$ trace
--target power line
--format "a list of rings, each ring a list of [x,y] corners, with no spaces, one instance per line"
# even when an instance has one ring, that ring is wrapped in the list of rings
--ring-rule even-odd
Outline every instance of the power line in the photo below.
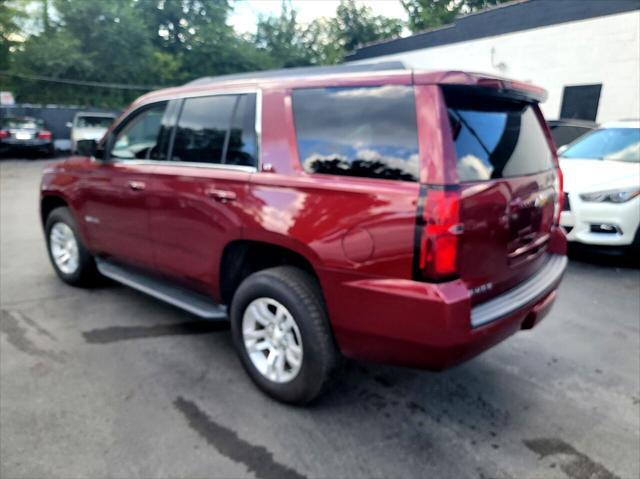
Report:
[[[9,76],[19,78],[46,82],[66,84],[82,86],[90,86],[104,88],[126,90],[130,90],[147,91],[159,89],[164,87],[152,85],[132,85],[116,83],[111,83],[88,81],[83,81],[57,78],[35,75],[14,73],[4,70],[0,70],[0,75]]]

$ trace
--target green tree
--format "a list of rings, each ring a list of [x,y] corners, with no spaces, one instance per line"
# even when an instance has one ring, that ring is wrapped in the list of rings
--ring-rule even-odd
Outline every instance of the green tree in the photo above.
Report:
[[[335,18],[316,18],[304,31],[306,49],[311,58],[312,64],[333,64],[340,63],[344,58],[345,54],[366,43],[398,37],[405,26],[401,20],[375,15],[369,7],[357,5],[354,0],[342,0],[337,8]]]
[[[256,34],[254,40],[257,47],[268,53],[278,67],[291,67],[311,65],[311,58],[305,40],[304,31],[297,21],[297,14],[288,1],[283,0],[280,15],[276,17],[259,17]]]
[[[141,27],[132,3],[120,0],[103,0],[97,3],[79,0],[56,0],[55,5],[57,22],[50,25],[48,32],[32,35],[20,45],[12,56],[11,69],[15,73],[47,76],[85,81],[110,82],[129,84],[144,84],[159,85],[174,74],[166,68],[178,68],[167,58],[155,54],[151,40]],[[21,101],[48,102],[61,102],[105,104],[124,104],[141,91],[122,91],[70,86],[53,83],[34,83],[27,80],[15,83],[15,89]]]
[[[459,11],[459,6],[453,0],[400,0],[403,7],[406,11],[408,15],[408,24],[410,29],[414,33],[446,24],[452,23]]]
[[[334,18],[329,18],[321,17],[313,20],[304,31],[304,41],[312,64],[319,65],[328,65],[340,63],[343,59],[345,54],[345,50],[339,39],[340,34],[338,24]]]
[[[134,2],[134,7],[149,31],[149,36],[155,45],[164,50],[173,54],[178,54],[190,49],[193,45],[202,35],[206,29],[209,33],[213,27],[221,31],[225,27],[230,30],[226,25],[226,19],[231,8],[227,0],[138,0]]]
[[[386,39],[398,37],[402,31],[403,27],[402,21],[373,14],[371,8],[364,6],[358,6],[354,0],[342,0],[337,8],[335,21],[337,25],[337,30],[338,40],[346,52],[352,51],[363,44]]]
[[[317,19],[308,25],[301,25],[289,0],[284,0],[280,15],[259,18],[256,35],[239,35],[226,22],[233,5],[232,0],[0,0],[0,23],[2,39],[0,58],[3,68],[18,76],[1,78],[3,87],[11,88],[20,102],[84,104],[99,106],[123,106],[144,91],[139,89],[68,85],[63,82],[48,82],[26,78],[33,75],[80,81],[156,86],[180,84],[201,76],[213,76],[252,70],[320,64],[333,64],[342,61],[346,52],[354,49],[361,44],[398,36],[404,27],[400,21],[375,15],[370,8],[357,5],[354,0],[342,0],[334,17]]]
[[[20,20],[25,19],[27,15],[24,9],[24,1],[2,1],[0,4],[0,70],[6,70],[9,66],[9,54],[11,47],[15,45],[17,37],[21,34]]]
[[[512,0],[399,0],[409,16],[409,27],[414,33],[452,23],[459,14],[464,14],[477,11]]]

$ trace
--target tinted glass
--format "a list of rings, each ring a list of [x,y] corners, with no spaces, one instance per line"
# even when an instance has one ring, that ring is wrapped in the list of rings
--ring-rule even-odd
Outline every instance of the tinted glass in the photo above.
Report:
[[[592,130],[586,127],[572,126],[568,126],[560,125],[558,126],[550,127],[552,136],[554,140],[556,147],[559,147],[570,143],[581,136]]]
[[[478,181],[527,175],[547,170],[553,167],[552,153],[541,125],[531,104],[489,98],[457,97],[451,94],[446,96],[451,127],[457,155],[457,168],[460,181]]]
[[[232,121],[225,163],[228,164],[248,166],[256,166],[257,148],[255,134],[255,104],[256,98],[255,94],[239,95]]]
[[[185,99],[178,122],[172,153],[172,161],[207,163],[221,163],[227,134],[236,102],[236,96],[230,95],[206,97]]]
[[[640,162],[640,129],[636,128],[608,128],[596,130],[580,139],[570,146],[561,154],[562,158],[596,159],[615,160],[619,161]]]
[[[111,124],[115,118],[110,117],[92,116],[81,116],[77,118],[76,126],[80,128],[108,128]]]
[[[378,87],[305,89],[293,91],[293,106],[300,159],[305,170],[309,172],[362,177],[417,181],[418,175],[418,146],[413,88],[408,86],[387,85]]]
[[[126,120],[122,127],[118,128],[110,154],[114,159],[146,159],[161,160],[165,159],[167,142],[169,130],[161,123],[167,106],[167,102],[161,102],[144,109],[131,118]]]

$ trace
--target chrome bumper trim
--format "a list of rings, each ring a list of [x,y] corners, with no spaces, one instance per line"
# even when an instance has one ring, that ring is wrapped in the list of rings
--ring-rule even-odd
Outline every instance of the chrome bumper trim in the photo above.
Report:
[[[506,316],[542,297],[554,287],[565,271],[568,261],[565,255],[550,255],[549,260],[534,276],[523,283],[493,299],[487,301],[472,308],[471,313],[471,326],[475,328],[482,326]]]

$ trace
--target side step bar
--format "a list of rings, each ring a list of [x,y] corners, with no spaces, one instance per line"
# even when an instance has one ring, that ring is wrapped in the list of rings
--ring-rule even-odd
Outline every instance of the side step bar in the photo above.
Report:
[[[104,276],[189,312],[204,319],[211,320],[227,320],[227,314],[226,307],[215,303],[206,296],[157,278],[152,277],[134,269],[114,263],[104,259],[96,258],[97,269]]]

